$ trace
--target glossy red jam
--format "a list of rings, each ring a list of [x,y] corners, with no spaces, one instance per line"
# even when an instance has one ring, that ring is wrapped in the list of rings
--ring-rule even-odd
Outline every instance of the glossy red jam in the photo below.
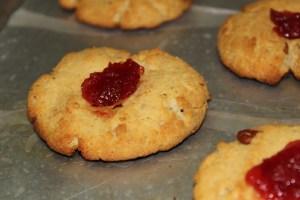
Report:
[[[279,152],[275,155],[265,160],[260,164],[252,168],[246,175],[246,182],[254,187],[256,191],[260,194],[263,200],[300,200],[300,140],[289,143],[283,150]]]
[[[237,135],[237,138],[240,143],[245,144],[250,144],[252,140],[256,135],[258,132],[257,130],[249,129],[246,129],[239,131]]]
[[[122,63],[109,63],[108,67],[101,72],[95,72],[90,74],[89,78],[85,79],[81,85],[82,93],[83,98],[87,100],[92,106],[111,106],[116,105],[122,101],[127,98],[136,91],[140,78],[144,71],[144,68],[137,63],[130,59],[128,59]]]
[[[297,13],[287,11],[283,11],[281,12],[271,9],[270,14],[270,15],[272,22],[276,25],[273,30],[279,34],[281,36],[290,39],[295,39],[300,38],[300,13],[297,12]]]

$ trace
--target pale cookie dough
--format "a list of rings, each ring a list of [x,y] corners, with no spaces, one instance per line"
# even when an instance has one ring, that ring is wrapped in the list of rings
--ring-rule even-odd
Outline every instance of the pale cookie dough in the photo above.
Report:
[[[180,143],[199,128],[206,112],[209,95],[204,79],[190,66],[180,59],[157,49],[140,52],[134,55],[124,51],[108,48],[92,48],[78,52],[70,53],[63,58],[51,73],[43,75],[33,84],[28,96],[28,116],[38,134],[46,141],[49,147],[62,154],[71,156],[77,149],[84,158],[90,160],[96,160],[115,161],[132,159],[149,155],[161,151],[166,151]],[[110,63],[123,62],[128,58],[130,58],[145,68],[137,90],[118,107],[93,107],[82,97],[81,84],[92,72],[101,72]]]
[[[119,27],[123,29],[153,28],[158,26],[163,23],[177,18],[182,15],[184,11],[185,11],[191,6],[192,0],[58,0],[61,6],[66,9],[75,10],[75,14],[77,19],[81,22],[96,26],[108,28],[112,28]]]
[[[276,125],[267,125],[251,129],[252,130],[257,130],[257,134],[248,145],[240,143],[239,141],[228,143],[220,142],[216,151],[210,154],[202,163],[195,177],[194,198],[196,200],[261,200],[259,194],[255,191],[253,187],[248,185],[245,180],[246,173],[253,167],[261,163],[263,160],[272,156],[283,149],[290,141],[300,140],[300,126]]]
[[[273,30],[274,25],[270,18],[270,8],[280,11],[300,12],[300,1],[296,0],[259,0],[248,5],[239,13],[229,17],[220,29],[218,36],[218,48],[221,59],[225,66],[241,77],[255,79],[261,82],[273,85],[277,83],[290,71],[292,72],[297,79],[300,79],[300,39],[294,39],[292,40],[281,37]]]

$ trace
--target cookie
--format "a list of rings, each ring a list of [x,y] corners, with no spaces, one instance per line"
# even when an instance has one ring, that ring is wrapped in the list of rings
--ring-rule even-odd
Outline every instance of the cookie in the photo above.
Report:
[[[272,9],[286,15],[286,11],[294,13],[300,12],[300,1],[290,0],[260,0],[246,6],[241,12],[228,18],[219,30],[218,39],[218,50],[223,64],[239,76],[244,78],[255,79],[261,82],[273,85],[279,82],[285,75],[291,71],[297,79],[300,79],[300,38],[295,38],[291,39],[282,36],[275,30],[277,25],[275,23],[271,18],[272,14]],[[298,18],[298,22],[295,20],[290,20],[299,24],[289,25],[289,27],[295,26],[299,27],[300,22]]]
[[[179,17],[186,10],[191,6],[192,0],[59,0],[60,5],[64,8],[71,10],[75,10],[75,14],[77,19],[82,22],[88,24],[101,27],[110,28],[114,28],[119,27],[123,29],[153,28],[165,22],[173,20]]]
[[[246,176],[253,175],[252,172],[254,167],[259,165],[267,159],[269,159],[285,148],[288,144],[290,145],[292,141],[300,140],[300,126],[276,125],[266,125],[251,129],[247,129],[239,132],[239,140],[233,142],[227,143],[222,142],[218,144],[217,150],[209,155],[202,163],[195,177],[194,198],[196,200],[220,200],[253,200],[264,199],[254,186],[250,184],[246,181]]]
[[[158,49],[143,51],[133,55],[125,51],[108,48],[92,48],[66,55],[58,64],[51,73],[43,75],[32,85],[28,97],[28,116],[36,131],[49,147],[62,154],[70,156],[78,150],[86,160],[96,160],[115,161],[132,159],[149,155],[161,151],[166,151],[180,143],[199,128],[206,112],[209,95],[204,79],[190,66],[180,59]],[[95,72],[104,72],[108,65],[117,65],[121,63],[128,62],[129,58],[133,62],[143,67],[143,71],[136,90],[120,103],[113,106],[95,106],[84,98],[82,92],[83,83]]]

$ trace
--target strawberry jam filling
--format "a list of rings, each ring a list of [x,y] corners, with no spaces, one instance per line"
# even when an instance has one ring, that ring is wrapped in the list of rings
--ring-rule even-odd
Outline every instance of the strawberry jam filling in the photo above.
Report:
[[[284,37],[288,39],[295,39],[300,38],[300,13],[296,12],[282,11],[282,12],[271,9],[270,12],[270,17],[275,26],[273,29],[279,36]]]
[[[255,188],[255,190],[259,193],[263,200],[300,200],[300,140],[298,140],[288,144],[283,150],[279,152],[275,155],[267,159],[263,160],[263,162],[249,170],[246,175],[246,182]]]
[[[139,84],[140,78],[144,71],[144,68],[135,62],[131,59],[127,59],[125,62],[115,63],[109,63],[107,67],[101,72],[97,72],[91,73],[89,77],[84,80],[81,86],[82,94],[83,98],[89,102],[93,106],[115,106],[119,104],[135,92]]]

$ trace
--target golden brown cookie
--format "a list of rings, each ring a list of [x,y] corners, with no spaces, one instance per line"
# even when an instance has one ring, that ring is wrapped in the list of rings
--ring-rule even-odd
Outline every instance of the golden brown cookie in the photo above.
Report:
[[[290,0],[260,0],[248,5],[239,13],[229,17],[220,29],[218,36],[218,47],[221,59],[225,66],[241,77],[253,79],[272,85],[277,83],[291,70],[297,79],[300,79],[300,39],[289,39],[279,36],[273,29],[276,25],[271,21],[270,14],[270,8],[279,11],[300,12],[300,1]]]
[[[28,96],[28,115],[36,131],[47,143],[54,150],[62,154],[71,155],[77,150],[88,160],[102,160],[111,161],[126,160],[149,155],[161,151],[165,151],[177,145],[198,129],[205,115],[209,96],[204,79],[190,66],[180,59],[157,49],[143,51],[133,55],[125,51],[108,48],[92,48],[66,55],[53,70],[51,73],[43,75],[33,84]],[[122,105],[97,107],[93,106],[82,97],[81,84],[92,72],[101,72],[110,63],[123,62],[129,58],[145,68],[136,92],[123,101]]]
[[[246,132],[255,137],[250,140],[246,137],[240,137],[240,140],[244,142],[236,141],[228,143],[221,142],[218,146],[216,151],[210,154],[202,163],[195,177],[194,198],[196,200],[258,200],[262,199],[254,187],[248,184],[245,179],[246,173],[255,166],[259,165],[264,159],[269,158],[285,148],[286,145],[295,140],[300,140],[300,126],[276,125],[267,125],[244,131],[242,132]]]
[[[192,0],[58,0],[61,6],[66,9],[74,9],[77,19],[80,21],[91,25],[108,28],[112,28],[119,27],[123,29],[154,28],[158,26],[163,23],[168,21],[173,20],[180,16],[186,10],[190,7]]]

